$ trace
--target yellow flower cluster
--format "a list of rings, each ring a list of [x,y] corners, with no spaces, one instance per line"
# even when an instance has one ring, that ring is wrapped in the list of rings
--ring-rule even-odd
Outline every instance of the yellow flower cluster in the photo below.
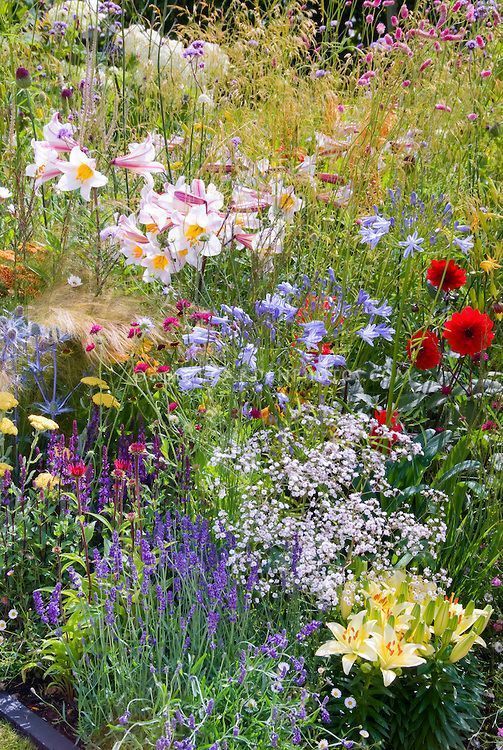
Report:
[[[108,390],[109,387],[106,381],[100,378],[92,376],[82,377],[80,382],[91,387],[96,387],[100,390],[92,396],[92,402],[98,406],[109,408],[114,408],[118,409],[120,406],[120,402],[110,393],[103,393],[103,390]]]
[[[412,578],[400,570],[382,577],[379,581],[367,580],[363,584],[362,593],[366,601],[365,608],[353,614],[348,592],[343,593],[343,617],[348,620],[346,626],[334,622],[326,624],[335,637],[318,648],[317,656],[341,655],[343,671],[347,675],[357,660],[371,663],[381,671],[385,686],[389,686],[404,668],[418,666],[426,662],[428,658],[454,663],[465,657],[475,643],[486,645],[480,636],[485,628],[492,612],[489,606],[482,610],[476,608],[473,600],[465,608],[452,596],[448,599],[431,590],[433,585],[416,577]]]

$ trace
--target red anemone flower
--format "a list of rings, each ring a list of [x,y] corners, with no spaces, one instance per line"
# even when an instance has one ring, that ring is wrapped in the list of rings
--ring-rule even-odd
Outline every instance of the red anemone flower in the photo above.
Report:
[[[464,269],[451,260],[432,260],[426,274],[426,278],[435,288],[439,288],[445,292],[462,287],[466,282],[467,277]]]
[[[492,332],[493,322],[488,315],[468,306],[459,313],[454,313],[450,319],[445,323],[443,334],[453,351],[462,355],[469,355],[474,356],[489,347],[494,337],[494,333]]]
[[[422,329],[413,334],[407,343],[407,354],[410,360],[417,369],[422,370],[427,370],[432,369],[440,363],[442,356],[439,346],[439,340],[437,335],[431,331]]]

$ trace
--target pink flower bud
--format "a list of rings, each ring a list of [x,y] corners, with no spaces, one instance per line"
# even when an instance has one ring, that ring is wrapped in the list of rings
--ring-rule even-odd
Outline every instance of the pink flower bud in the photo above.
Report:
[[[398,26],[399,22],[397,16],[392,16],[391,19],[391,23],[393,27],[394,27]]]
[[[400,18],[403,19],[407,19],[409,14],[408,8],[407,7],[405,3],[401,6],[399,13]]]
[[[428,58],[420,65],[419,72],[422,72],[433,63],[431,58]]]
[[[487,78],[491,76],[492,72],[490,69],[485,69],[487,70],[482,70],[480,74],[482,78]]]
[[[478,114],[474,113],[471,113],[467,115],[467,119],[470,121],[474,121],[478,119]]]
[[[475,39],[477,46],[482,49],[485,47],[485,43],[483,38],[481,35],[477,35]]]
[[[407,88],[411,85],[411,81],[408,79],[407,79],[402,82],[402,87]]]

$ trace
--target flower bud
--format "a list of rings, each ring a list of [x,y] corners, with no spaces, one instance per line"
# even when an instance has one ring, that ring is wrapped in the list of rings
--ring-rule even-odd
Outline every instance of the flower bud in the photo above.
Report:
[[[459,642],[455,645],[449,657],[449,663],[455,663],[465,657],[469,652],[478,636],[475,632],[471,632],[461,638]]]
[[[434,633],[438,636],[443,634],[448,625],[449,619],[449,602],[444,600],[440,605],[437,610],[434,620]]]
[[[30,73],[27,68],[21,66],[17,68],[15,73],[16,83],[18,87],[22,89],[30,86],[31,82],[31,78]]]
[[[435,608],[436,602],[432,598],[428,603],[424,611],[423,618],[424,622],[429,626],[433,620],[435,612]]]

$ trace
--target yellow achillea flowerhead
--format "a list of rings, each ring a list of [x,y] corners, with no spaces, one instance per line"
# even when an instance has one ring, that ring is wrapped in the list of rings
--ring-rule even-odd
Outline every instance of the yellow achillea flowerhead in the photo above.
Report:
[[[53,475],[49,472],[42,472],[34,479],[33,484],[37,489],[49,490],[52,489],[58,485],[60,481],[58,477]]]
[[[8,392],[0,391],[0,411],[7,411],[17,406],[19,402],[12,394]]]
[[[97,387],[101,389],[107,389],[108,385],[105,381],[100,378],[92,376],[82,377],[80,382],[85,385],[93,387]]]
[[[5,418],[0,419],[0,432],[7,435],[11,435],[15,436],[19,433],[16,426],[9,418],[3,417]]]
[[[0,478],[4,476],[7,471],[12,471],[12,466],[6,463],[2,462],[0,462]]]
[[[111,394],[107,393],[97,393],[93,395],[92,400],[96,405],[101,406],[108,408],[119,408],[120,404],[118,400]]]
[[[40,415],[29,415],[28,420],[31,426],[37,431],[51,431],[59,429],[59,425],[54,421],[50,419]]]

